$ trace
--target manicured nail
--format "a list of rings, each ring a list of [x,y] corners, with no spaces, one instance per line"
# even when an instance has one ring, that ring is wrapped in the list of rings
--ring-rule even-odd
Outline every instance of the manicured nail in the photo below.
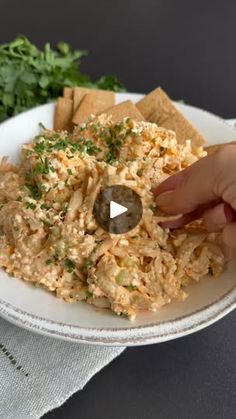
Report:
[[[172,200],[173,195],[173,191],[168,191],[163,193],[158,196],[157,196],[156,200],[156,204],[161,207],[165,207],[170,205]]]

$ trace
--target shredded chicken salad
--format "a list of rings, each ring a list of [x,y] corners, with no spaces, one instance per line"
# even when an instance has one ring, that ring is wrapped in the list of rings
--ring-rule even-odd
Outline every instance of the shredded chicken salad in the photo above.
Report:
[[[185,168],[206,154],[202,148],[191,150],[191,140],[182,145],[177,144],[175,133],[148,122],[138,122],[126,117],[122,123],[114,124],[105,114],[77,127],[73,134],[44,130],[31,142],[23,146],[20,164],[14,167],[4,157],[0,166],[0,266],[11,275],[45,288],[67,302],[85,301],[96,306],[109,308],[117,314],[133,319],[139,310],[155,311],[175,299],[183,300],[187,297],[186,286],[192,281],[196,281],[209,272],[215,277],[221,274],[224,267],[224,255],[215,241],[215,234],[206,234],[200,222],[195,222],[183,229],[172,231],[163,228],[158,224],[167,218],[155,205],[152,188],[174,173]],[[113,235],[98,227],[93,215],[93,206],[98,193],[106,187],[119,184],[130,187],[142,197],[143,217],[135,229],[123,235]]]

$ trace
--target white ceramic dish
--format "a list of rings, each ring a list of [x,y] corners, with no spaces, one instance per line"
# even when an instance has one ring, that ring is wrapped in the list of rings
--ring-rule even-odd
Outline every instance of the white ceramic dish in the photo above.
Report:
[[[195,332],[213,323],[231,311],[236,307],[236,267],[232,265],[218,281],[208,277],[200,282],[189,287],[189,298],[184,302],[175,302],[155,313],[140,313],[136,321],[132,323],[107,311],[97,311],[91,306],[84,303],[70,304],[56,299],[53,295],[15,278],[10,278],[1,270],[0,275],[0,315],[11,322],[17,325],[39,333],[71,341],[107,345],[120,345],[131,346],[162,342]],[[12,160],[17,161],[20,146],[38,133],[38,123],[42,122],[46,127],[52,127],[54,108],[54,104],[46,104],[15,117],[0,125],[0,156],[9,155]],[[236,131],[220,118],[199,109],[187,105],[177,104],[178,107],[208,139],[211,144],[236,139]],[[138,100],[142,95],[128,94],[117,94],[117,102],[128,99]]]

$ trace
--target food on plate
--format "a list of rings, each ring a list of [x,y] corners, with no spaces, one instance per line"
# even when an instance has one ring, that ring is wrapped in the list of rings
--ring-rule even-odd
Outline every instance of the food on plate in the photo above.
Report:
[[[187,139],[191,139],[193,147],[201,146],[206,143],[205,139],[203,137],[192,125],[176,108],[171,100],[166,93],[159,87],[158,87],[147,95],[136,104],[138,108],[145,118],[150,121],[158,124],[158,125],[168,129],[171,129],[175,131],[177,138],[178,143],[184,143]]]
[[[87,54],[86,51],[77,50],[73,51],[67,43],[61,42],[57,45],[56,49],[52,49],[48,42],[41,51],[24,36],[19,36],[14,41],[0,46],[0,122],[23,111],[33,107],[53,100],[58,96],[62,94],[63,87],[66,83],[68,87],[81,86],[106,90],[119,91],[124,91],[124,88],[115,76],[104,76],[94,81],[87,75],[80,73],[80,59]],[[70,95],[66,97],[71,99]],[[70,92],[67,88],[66,92]]]
[[[207,233],[199,220],[182,229],[170,231],[161,227],[160,223],[169,218],[156,207],[152,188],[174,173],[185,168],[207,154],[201,147],[192,147],[191,140],[187,136],[185,142],[178,143],[175,132],[159,126],[155,123],[119,115],[118,122],[113,121],[114,114],[104,113],[76,126],[74,132],[45,130],[29,143],[22,147],[21,162],[14,167],[4,158],[0,166],[0,266],[10,274],[53,292],[60,298],[68,302],[85,301],[98,307],[108,308],[117,314],[134,319],[140,309],[154,311],[175,300],[184,300],[187,295],[186,285],[210,273],[216,278],[223,271],[225,262],[223,253],[217,241],[217,235]],[[118,184],[130,187],[142,198],[143,215],[139,224],[130,232],[120,235],[112,235],[98,226],[93,215],[93,206],[97,195],[104,187]]]

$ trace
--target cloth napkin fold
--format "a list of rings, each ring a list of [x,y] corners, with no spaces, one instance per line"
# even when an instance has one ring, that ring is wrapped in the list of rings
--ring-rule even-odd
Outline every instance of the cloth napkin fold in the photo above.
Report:
[[[0,318],[0,419],[37,419],[49,411],[61,405],[73,394],[84,387],[91,378],[106,365],[123,352],[125,348],[117,347],[109,347],[72,343],[41,336],[17,327]],[[230,119],[229,123],[236,128],[236,120]]]
[[[37,419],[47,412],[61,405],[74,393],[82,389],[89,380],[99,371],[116,357],[121,354],[124,348],[118,347],[106,347],[66,342],[52,338],[42,336],[19,328],[0,318],[0,419]]]

